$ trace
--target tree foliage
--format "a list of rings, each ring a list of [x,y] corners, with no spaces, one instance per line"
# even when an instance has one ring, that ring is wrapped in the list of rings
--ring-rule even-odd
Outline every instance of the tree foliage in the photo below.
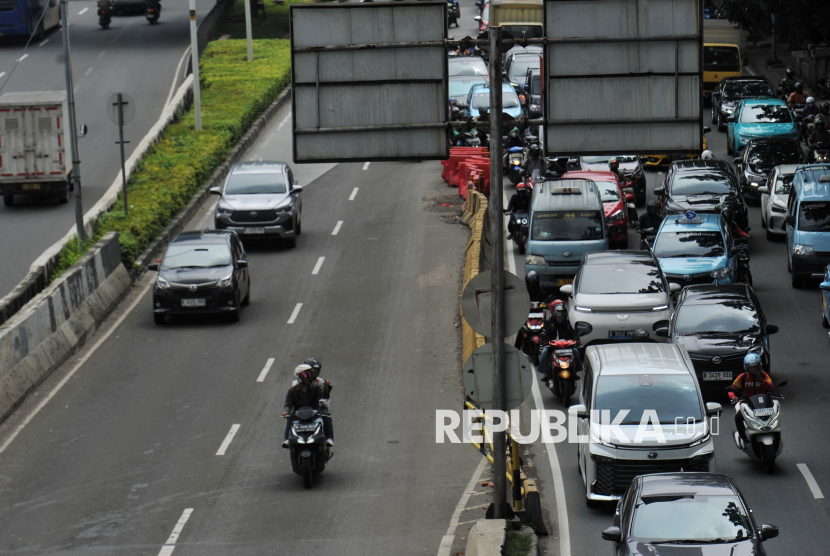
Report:
[[[779,41],[789,43],[792,49],[800,49],[830,42],[830,1],[826,0],[720,0],[720,11],[725,18],[748,31],[751,36],[767,37],[771,36],[772,26],[771,14],[775,14],[775,24],[776,36]]]

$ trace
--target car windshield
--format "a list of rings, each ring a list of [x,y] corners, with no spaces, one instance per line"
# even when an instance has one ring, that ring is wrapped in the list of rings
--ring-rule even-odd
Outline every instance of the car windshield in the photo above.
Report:
[[[704,71],[734,72],[741,71],[741,63],[738,48],[729,46],[708,46],[704,48]]]
[[[665,290],[659,267],[653,260],[642,258],[617,263],[585,265],[579,277],[579,294],[634,294],[663,293]]]
[[[509,78],[513,81],[515,81],[522,77],[526,76],[527,70],[531,68],[538,69],[540,64],[538,56],[524,56],[520,57],[516,57],[511,64],[509,74]]]
[[[203,268],[221,266],[227,266],[231,264],[231,252],[228,245],[219,243],[214,244],[172,243],[163,257],[162,269]]]
[[[620,200],[620,194],[618,186],[615,182],[599,182],[598,180],[597,184],[600,191],[601,197],[602,202],[616,202]]]
[[[619,164],[634,162],[638,161],[636,155],[605,155],[603,156],[586,156],[582,157],[582,161],[589,164],[593,164],[605,162],[606,163],[615,158],[621,163]]]
[[[489,109],[490,103],[490,93],[489,88],[483,88],[479,87],[472,96],[470,107],[479,110],[483,108]],[[503,87],[503,95],[502,104],[503,108],[514,108],[519,106],[519,101],[514,89],[508,83],[504,89]]]
[[[632,527],[632,536],[641,541],[649,543],[669,542],[673,541],[678,544],[689,541],[720,543],[735,542],[752,538],[752,526],[738,498],[734,496],[680,496],[662,496],[644,497],[634,511]],[[698,555],[703,553],[697,548]]]
[[[702,418],[702,414],[696,384],[691,375],[637,374],[639,375],[614,375],[600,376],[597,385],[594,409],[599,411],[610,410],[610,418],[616,422],[622,412],[627,411],[620,424],[639,424],[643,418],[645,411],[654,411],[661,424],[687,423],[691,419],[699,422]]]
[[[249,173],[234,173],[230,175],[226,183],[223,195],[269,194],[277,194],[286,192],[286,184],[282,172],[258,173]]]
[[[531,235],[531,240],[546,241],[562,241],[599,240],[604,238],[602,215],[599,211],[545,211],[541,212],[534,212]]]
[[[780,105],[749,105],[742,108],[740,116],[741,123],[788,123],[792,121],[790,111],[786,106]]]
[[[801,147],[794,142],[786,141],[771,141],[767,142],[761,141],[754,145],[747,154],[747,163],[751,165],[772,166],[782,164],[792,164],[802,162],[802,154]]]
[[[466,99],[472,87],[477,84],[486,84],[486,80],[482,78],[473,78],[469,79],[462,79],[458,80],[450,78],[448,87],[449,97],[459,99]]]
[[[723,94],[723,99],[729,101],[747,98],[752,98],[762,96],[775,97],[775,93],[768,83],[764,81],[729,81],[724,85]]]
[[[792,185],[794,174],[779,174],[775,184],[775,189],[774,193],[778,195],[789,195]]]
[[[521,38],[524,33],[527,38],[543,38],[543,27],[540,23],[536,25],[505,25],[502,27],[503,31],[510,33],[513,37]]]
[[[489,75],[487,67],[483,60],[479,58],[474,58],[455,58],[448,61],[448,73],[450,77],[455,76],[487,76]]]
[[[725,246],[722,234],[716,231],[701,231],[699,232],[663,232],[658,235],[653,251],[660,258],[682,258],[705,257],[716,257],[723,256],[725,252]]]
[[[751,302],[745,299],[729,299],[714,303],[688,304],[683,306],[676,312],[676,332],[680,335],[754,334],[760,333],[760,325],[758,312]]]
[[[728,177],[726,174],[714,172],[708,173],[704,172],[698,173],[678,174],[671,183],[671,194],[688,196],[697,195],[725,195],[735,192],[732,188]]]
[[[798,227],[799,231],[816,232],[825,232],[830,231],[830,203],[824,202],[803,202],[800,206]]]

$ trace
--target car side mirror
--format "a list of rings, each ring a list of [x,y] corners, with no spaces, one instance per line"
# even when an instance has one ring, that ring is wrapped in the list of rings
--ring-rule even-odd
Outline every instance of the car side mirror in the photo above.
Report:
[[[711,128],[707,126],[704,126],[703,129],[703,133],[705,134],[711,131]]]
[[[480,17],[482,16],[474,16],[473,19],[478,22],[480,22],[482,18]]]
[[[828,291],[830,291],[830,281],[822,281],[819,286],[821,290]]]
[[[567,284],[560,287],[560,293],[571,296],[573,292],[573,287],[571,284]]]
[[[658,196],[662,196],[665,195],[665,187],[661,185],[655,188],[654,189],[654,194]]]
[[[706,411],[707,415],[714,415],[718,414],[722,412],[722,407],[720,403],[712,402],[706,402]]]
[[[221,188],[217,186],[215,187],[211,187],[209,191],[211,193],[209,194],[217,195],[221,195]]]
[[[294,184],[292,187],[294,192],[298,193],[302,192],[303,188],[304,187],[298,184]]]
[[[770,190],[768,186],[766,185],[762,186],[759,186],[757,190],[759,193],[768,194],[770,193]]]
[[[237,268],[239,269],[243,269],[248,268],[248,264],[247,260],[238,260],[236,264]]]
[[[149,263],[146,268],[150,271],[159,271],[159,263]]]
[[[785,219],[785,224],[792,226],[795,226],[795,220],[794,216],[790,215],[787,215]]]
[[[760,534],[761,540],[766,540],[777,537],[779,535],[779,531],[777,527],[766,524],[761,525],[761,530]]]
[[[580,418],[584,418],[588,417],[588,410],[584,404],[577,404],[569,407],[568,410],[569,414],[573,414]]]
[[[602,531],[602,538],[605,540],[617,542],[621,542],[622,536],[620,528],[617,526],[610,526]]]
[[[767,334],[774,334],[779,332],[779,327],[775,325],[767,325],[766,328]]]
[[[654,328],[654,332],[655,336],[662,337],[668,337],[669,335],[669,328],[666,326],[662,326],[655,329]]]
[[[733,158],[733,163],[737,165],[741,163],[742,158],[739,156]]]
[[[86,124],[82,124],[80,127],[79,139],[85,137],[88,133],[88,127]]]
[[[683,285],[676,283],[670,283],[669,286],[670,292],[674,293],[679,291],[682,290]]]

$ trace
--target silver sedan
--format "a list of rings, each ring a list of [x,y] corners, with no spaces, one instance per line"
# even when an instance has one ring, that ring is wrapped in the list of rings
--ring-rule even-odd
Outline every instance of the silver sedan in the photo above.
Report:
[[[761,208],[762,227],[766,229],[767,239],[772,240],[784,236],[786,232],[782,229],[786,215],[787,204],[794,173],[799,164],[777,165],[772,171],[766,185],[759,187]]]

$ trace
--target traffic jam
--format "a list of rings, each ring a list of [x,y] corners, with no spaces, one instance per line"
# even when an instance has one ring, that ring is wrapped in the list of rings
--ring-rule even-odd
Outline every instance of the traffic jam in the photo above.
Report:
[[[717,472],[714,436],[723,435],[761,471],[773,475],[784,448],[781,419],[787,371],[773,355],[772,336],[789,323],[770,323],[761,305],[771,291],[755,292],[750,264],[752,248],[764,241],[786,247],[786,265],[793,289],[816,289],[814,310],[800,319],[799,326],[818,327],[830,328],[830,170],[827,125],[828,103],[819,104],[788,71],[781,84],[746,69],[740,62],[740,29],[736,40],[723,32],[725,27],[705,14],[703,29],[704,114],[713,126],[703,127],[702,150],[694,154],[558,155],[545,151],[543,126],[522,125],[540,114],[540,78],[546,66],[542,49],[531,45],[510,47],[503,59],[503,162],[509,254],[518,253],[517,274],[523,272],[531,303],[527,321],[514,343],[528,357],[559,407],[578,420],[577,466],[587,507],[616,507],[611,524],[602,531],[602,538],[614,542],[614,553],[764,554],[763,541],[778,536],[777,527],[758,523],[738,488],[741,478]],[[449,52],[450,114],[465,126],[454,127],[453,151],[461,159],[488,156],[489,133],[475,128],[489,102],[488,54],[475,47]],[[515,36],[542,36],[541,24],[510,20],[504,2],[478,2],[475,19],[482,32],[495,20]],[[655,413],[663,442],[630,442],[647,412]],[[473,171],[468,186],[489,195],[490,186]],[[761,230],[751,234],[750,222],[760,219]],[[623,415],[611,425],[602,414]],[[798,464],[809,485],[814,477]]]

